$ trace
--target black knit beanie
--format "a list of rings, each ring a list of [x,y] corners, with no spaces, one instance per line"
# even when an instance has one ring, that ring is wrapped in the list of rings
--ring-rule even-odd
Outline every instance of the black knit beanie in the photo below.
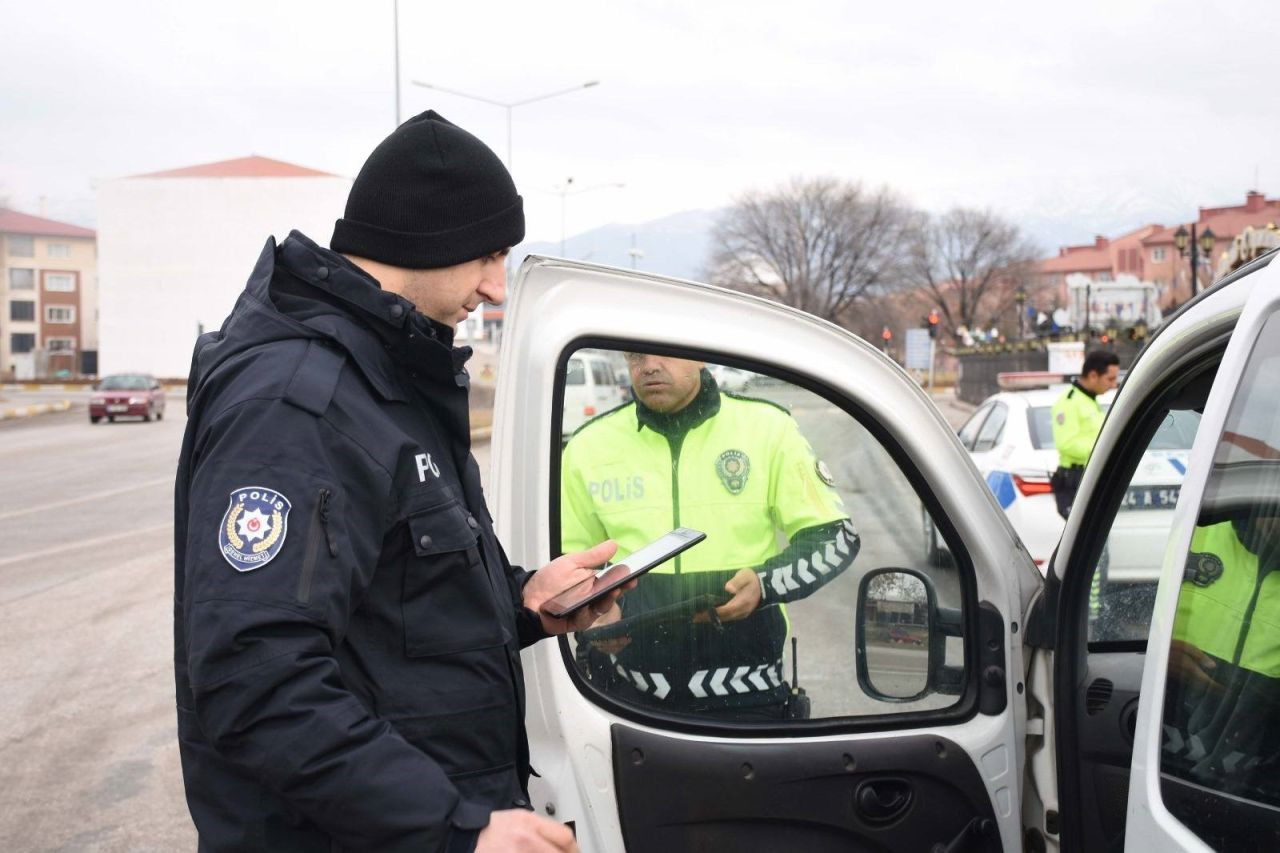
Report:
[[[404,122],[371,153],[353,184],[342,219],[337,219],[330,249],[406,269],[440,268],[469,261],[520,243],[525,232],[521,198],[505,165],[482,141],[430,110]]]

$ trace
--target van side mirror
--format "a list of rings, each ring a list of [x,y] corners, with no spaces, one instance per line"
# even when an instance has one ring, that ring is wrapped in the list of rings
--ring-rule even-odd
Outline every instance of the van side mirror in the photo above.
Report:
[[[858,682],[865,693],[881,701],[903,702],[916,700],[942,687],[939,681],[945,650],[945,627],[940,623],[935,590],[929,577],[913,569],[883,568],[870,571],[862,579],[858,591],[856,618],[856,667]]]

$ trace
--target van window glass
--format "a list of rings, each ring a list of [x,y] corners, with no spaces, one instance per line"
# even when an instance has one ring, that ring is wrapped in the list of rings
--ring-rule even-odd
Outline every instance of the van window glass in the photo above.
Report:
[[[1173,624],[1163,712],[1160,792],[1169,811],[1215,849],[1267,849],[1280,833],[1280,665],[1280,484],[1280,317],[1268,320],[1248,361],[1217,446],[1184,567]]]
[[[565,380],[567,385],[578,386],[585,384],[585,367],[582,361],[578,359],[570,359],[568,363]]]
[[[625,705],[637,713],[775,725],[781,721],[888,714],[946,708],[959,702],[967,683],[961,572],[905,472],[868,428],[830,400],[750,365],[729,368],[696,360],[633,352],[622,359],[632,394],[573,431],[560,454],[560,552],[579,551],[609,537],[620,543],[617,560],[680,525],[706,532],[706,540],[647,574],[591,629],[568,637],[574,669],[591,696]],[[857,637],[859,585],[872,569],[916,569],[926,580],[901,575],[870,577],[863,635]],[[929,595],[947,625],[931,624]],[[717,374],[736,383],[733,393],[720,388]],[[866,651],[860,678],[858,644]]]

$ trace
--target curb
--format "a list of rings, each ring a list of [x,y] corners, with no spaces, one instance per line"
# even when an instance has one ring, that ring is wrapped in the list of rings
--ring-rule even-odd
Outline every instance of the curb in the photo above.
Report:
[[[53,403],[36,404],[6,409],[0,409],[0,420],[6,420],[33,416],[46,413],[68,411],[71,407],[71,400],[64,400]]]
[[[92,383],[5,383],[0,385],[0,389],[14,391],[77,391],[92,390]]]

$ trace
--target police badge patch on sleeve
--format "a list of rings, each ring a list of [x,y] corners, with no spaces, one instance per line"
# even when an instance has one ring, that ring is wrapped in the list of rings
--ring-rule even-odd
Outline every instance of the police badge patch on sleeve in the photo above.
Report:
[[[834,487],[834,479],[827,465],[823,461],[818,460],[815,466],[815,470],[818,477],[828,486]]]
[[[218,531],[219,550],[232,567],[243,573],[262,567],[278,555],[284,543],[287,531],[287,520],[291,505],[288,499],[276,491],[262,487],[242,487],[231,492],[229,506]]]

